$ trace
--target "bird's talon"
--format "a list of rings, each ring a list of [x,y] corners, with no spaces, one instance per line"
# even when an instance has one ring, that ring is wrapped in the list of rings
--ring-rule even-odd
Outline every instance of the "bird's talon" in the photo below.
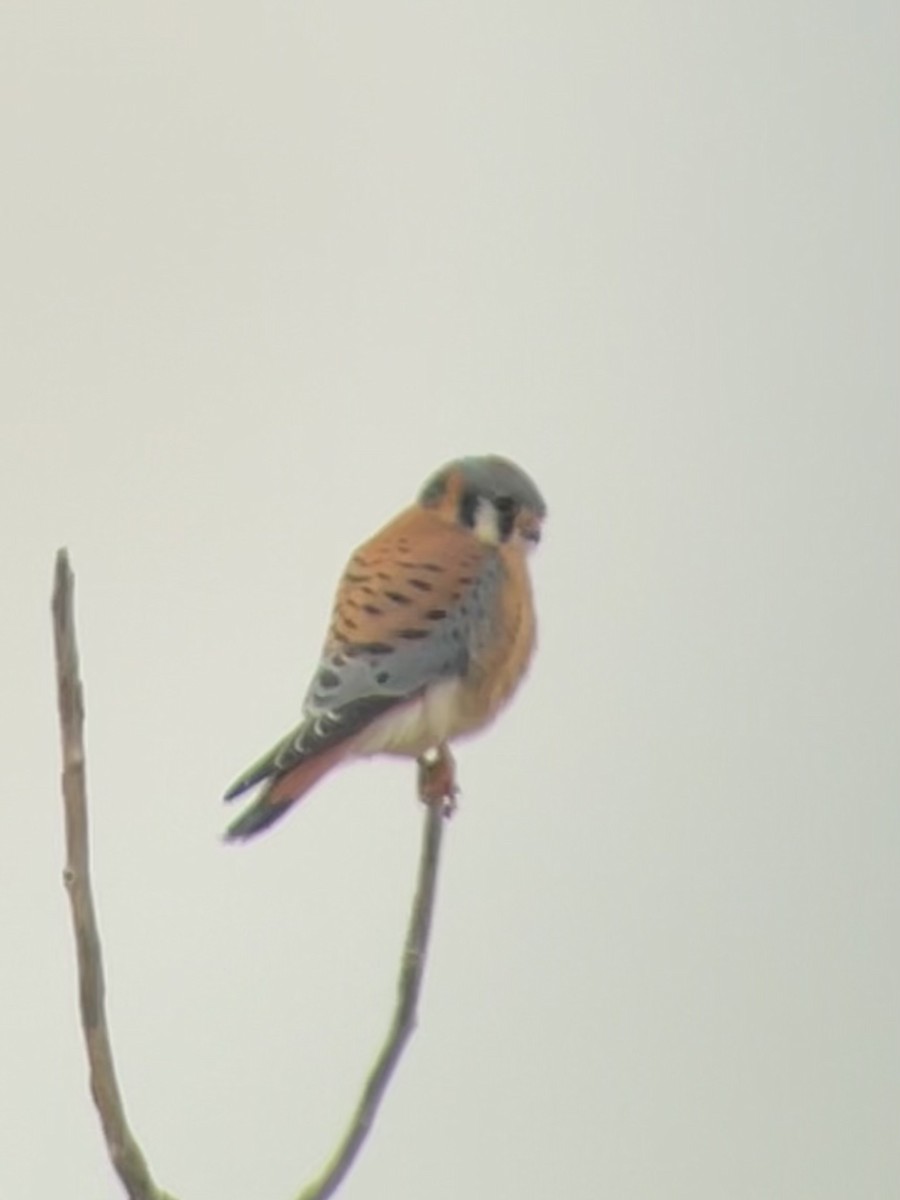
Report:
[[[457,810],[458,805],[457,798],[459,791],[456,787],[452,794],[446,795],[441,802],[441,813],[444,818],[450,820]]]
[[[459,791],[455,776],[455,764],[452,756],[447,748],[440,748],[435,752],[430,752],[419,759],[418,793],[423,803],[437,808],[445,818],[449,818],[456,810]]]

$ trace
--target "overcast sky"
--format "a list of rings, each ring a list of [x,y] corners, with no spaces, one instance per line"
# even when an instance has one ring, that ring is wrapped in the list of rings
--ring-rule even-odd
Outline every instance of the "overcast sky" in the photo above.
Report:
[[[351,549],[408,502],[433,468],[461,453],[501,452],[521,462],[544,490],[551,512],[534,568],[542,642],[529,683],[502,722],[458,752],[463,799],[447,835],[421,1022],[363,1157],[341,1194],[348,1199],[880,1200],[900,1194],[900,621],[900,84],[900,20],[895,0],[599,3],[400,3],[4,0],[0,31],[0,306],[0,715],[5,733],[0,908],[0,1196],[119,1200],[88,1095],[65,893],[48,599],[55,548],[72,552],[86,696],[95,883],[107,959],[109,1012],[130,1116],[161,1184],[183,1200],[287,1200],[322,1165],[347,1117],[389,1017],[422,826],[409,763],[367,762],[332,776],[268,836],[238,848],[222,845],[224,787],[297,719],[340,569]]]

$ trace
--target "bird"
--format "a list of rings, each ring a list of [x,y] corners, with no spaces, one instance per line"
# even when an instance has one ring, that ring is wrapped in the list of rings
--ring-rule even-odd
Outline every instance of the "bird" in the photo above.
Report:
[[[446,463],[426,480],[415,501],[352,553],[337,588],[323,650],[303,702],[300,722],[234,782],[224,795],[228,802],[258,787],[253,803],[225,830],[226,841],[245,841],[276,823],[331,770],[346,760],[377,755],[401,755],[418,760],[421,799],[451,813],[457,792],[454,760],[448,743],[487,727],[512,697],[529,668],[536,642],[536,618],[527,557],[539,541],[548,508],[531,476],[509,459],[494,454],[464,457]]]

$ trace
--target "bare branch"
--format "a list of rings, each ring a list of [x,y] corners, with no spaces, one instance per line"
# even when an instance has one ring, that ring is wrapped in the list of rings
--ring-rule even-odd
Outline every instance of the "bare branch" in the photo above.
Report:
[[[131,1200],[174,1200],[155,1184],[143,1154],[128,1125],[117,1080],[105,1009],[105,990],[102,954],[90,879],[85,757],[83,736],[84,710],[74,620],[74,579],[65,549],[58,551],[52,604],[63,765],[62,779],[67,855],[64,879],[70,903],[76,943],[81,1019],[89,1063],[91,1092],[99,1115],[111,1161]],[[298,1200],[326,1200],[334,1194],[349,1171],[371,1129],[385,1093],[415,1025],[431,927],[444,820],[452,812],[454,790],[452,758],[446,750],[437,760],[420,765],[420,797],[427,803],[417,882],[401,963],[396,1004],[388,1034],[366,1082],[349,1127],[321,1177],[301,1191]]]
[[[52,607],[63,766],[62,776],[67,856],[64,879],[70,904],[76,944],[81,1020],[89,1063],[91,1092],[99,1114],[109,1156],[131,1200],[173,1200],[156,1186],[141,1150],[127,1123],[117,1079],[105,1010],[105,988],[102,955],[90,879],[85,760],[83,735],[84,711],[74,620],[74,579],[65,549],[57,553]]]
[[[417,884],[406,938],[398,983],[397,1001],[388,1034],[364,1087],[360,1100],[344,1137],[320,1177],[301,1192],[296,1200],[325,1200],[333,1196],[353,1164],[373,1124],[384,1095],[408,1040],[416,1025],[418,1000],[423,978],[436,890],[436,884],[445,812],[441,804],[429,803],[426,810]]]

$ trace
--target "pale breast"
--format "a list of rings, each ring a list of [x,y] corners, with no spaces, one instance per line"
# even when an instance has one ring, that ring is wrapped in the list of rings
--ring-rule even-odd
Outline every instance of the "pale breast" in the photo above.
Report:
[[[354,743],[354,752],[364,756],[382,753],[418,757],[426,751],[449,741],[465,730],[461,718],[460,698],[463,684],[459,677],[433,683],[416,699],[400,704],[373,721]]]

